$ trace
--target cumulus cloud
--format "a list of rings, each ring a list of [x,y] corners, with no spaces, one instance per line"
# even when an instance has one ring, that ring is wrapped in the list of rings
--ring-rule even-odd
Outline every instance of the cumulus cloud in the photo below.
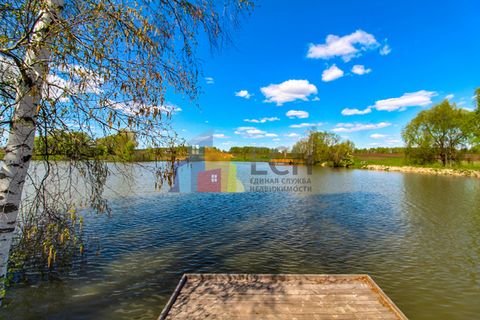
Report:
[[[454,94],[448,94],[445,98],[445,99],[450,100],[454,98]]]
[[[252,139],[271,137],[277,137],[278,135],[276,134],[267,132],[259,129],[255,127],[239,127],[235,130],[234,134],[240,135],[244,138],[254,138]]]
[[[89,69],[77,64],[65,64],[54,69],[47,75],[45,83],[42,89],[43,96],[59,102],[66,102],[70,101],[70,97],[74,95],[97,95],[102,93],[103,91],[102,87],[104,83],[104,79],[98,76],[95,70]]]
[[[206,77],[204,78],[207,84],[214,84],[215,82],[213,77]]]
[[[339,69],[335,64],[329,68],[323,71],[322,76],[322,81],[327,82],[335,80],[339,78],[343,77],[344,73],[343,70]]]
[[[391,125],[391,123],[387,122],[379,122],[381,123],[372,124],[350,123],[339,123],[336,128],[332,129],[333,132],[340,133],[345,133],[361,131],[369,130],[373,130],[387,127]]]
[[[213,134],[214,139],[215,138],[222,139],[230,138],[229,137],[222,133],[216,133],[218,134]]]
[[[285,134],[286,137],[295,138],[295,137],[299,137],[299,134],[295,133],[288,133],[290,134]]]
[[[257,119],[244,119],[245,122],[256,123],[263,123],[275,121],[279,121],[280,119],[277,117],[263,117],[265,118]]]
[[[134,116],[139,114],[141,109],[149,108],[153,113],[156,109],[160,113],[171,115],[175,114],[182,111],[181,108],[172,104],[167,104],[155,106],[148,106],[135,102],[129,101],[119,102],[111,100],[107,100],[105,103],[107,106],[118,110],[125,114]]]
[[[403,94],[401,97],[385,99],[376,101],[374,105],[366,108],[362,110],[358,109],[354,109],[346,108],[342,110],[341,114],[345,116],[370,114],[373,108],[380,111],[389,111],[389,112],[397,110],[402,111],[406,110],[407,107],[422,106],[426,106],[432,103],[431,98],[437,95],[437,93],[432,91],[421,90],[416,92]],[[449,99],[453,98],[453,95],[447,95],[446,98]]]
[[[265,102],[271,103],[275,103],[279,106],[287,102],[291,102],[297,100],[308,101],[308,96],[312,94],[317,94],[317,90],[316,86],[312,84],[307,80],[288,80],[284,82],[279,84],[271,84],[265,87],[261,87],[261,91],[266,98]]]
[[[248,99],[252,96],[251,95],[247,90],[241,90],[237,92],[235,92],[235,96],[240,97],[247,99]]]
[[[336,57],[340,57],[347,62],[353,58],[361,55],[361,53],[379,47],[379,44],[374,36],[362,30],[358,30],[350,34],[341,37],[333,34],[328,35],[324,44],[310,44],[307,54],[307,58],[320,59],[328,59]]]
[[[301,119],[310,117],[309,116],[309,113],[305,111],[297,110],[289,110],[286,114],[286,116],[290,118],[290,119],[297,118]]]
[[[380,50],[380,55],[388,55],[391,51],[391,47],[387,44],[385,44]]]
[[[391,112],[396,110],[403,111],[408,107],[419,106],[426,106],[432,103],[431,98],[437,95],[437,93],[432,91],[421,90],[416,92],[403,94],[401,97],[395,98],[391,98],[377,101],[374,106],[378,110],[382,110]]]
[[[388,139],[385,141],[389,144],[401,144],[402,142],[402,140],[398,139]]]
[[[69,96],[75,92],[75,89],[72,88],[72,83],[69,81],[55,74],[48,74],[46,79],[46,83],[42,89],[44,97],[48,97],[50,99],[62,102],[66,102],[70,101]]]
[[[354,65],[351,70],[354,74],[361,75],[367,74],[371,72],[373,70],[369,68],[367,69],[365,69],[364,65]]]
[[[375,133],[376,134],[372,134],[371,133],[370,138],[375,139],[381,139],[387,137],[387,135]]]
[[[318,123],[306,123],[296,124],[290,125],[290,128],[305,128],[321,126],[324,124],[320,122]]]
[[[341,114],[345,116],[358,115],[362,115],[366,114],[371,113],[371,107],[369,107],[363,110],[356,109],[352,109],[346,108],[341,111]]]

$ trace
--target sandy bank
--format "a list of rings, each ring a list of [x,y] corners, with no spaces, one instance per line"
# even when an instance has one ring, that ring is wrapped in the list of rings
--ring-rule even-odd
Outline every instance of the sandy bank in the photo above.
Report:
[[[464,176],[471,177],[480,178],[480,171],[475,170],[461,169],[436,168],[428,168],[405,166],[396,166],[374,165],[367,165],[363,167],[363,169],[380,171],[399,172],[403,172],[425,174],[437,175],[460,176]]]

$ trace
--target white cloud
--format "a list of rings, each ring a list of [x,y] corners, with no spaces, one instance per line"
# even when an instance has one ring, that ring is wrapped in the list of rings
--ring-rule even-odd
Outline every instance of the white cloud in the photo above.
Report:
[[[367,69],[365,69],[364,65],[354,65],[351,70],[354,74],[361,75],[367,74],[371,72],[373,70],[369,68]]]
[[[380,55],[387,55],[392,51],[390,46],[387,44],[385,44],[380,50]]]
[[[290,128],[303,128],[314,127],[321,126],[324,124],[320,122],[318,123],[305,123],[290,125]]]
[[[207,84],[214,84],[215,82],[214,78],[212,77],[206,77],[204,78]]]
[[[66,102],[70,101],[69,96],[73,94],[75,90],[69,88],[73,86],[72,85],[71,81],[66,80],[59,76],[55,74],[47,74],[46,82],[42,89],[44,97],[48,97],[49,99],[56,100],[62,102]]]
[[[244,119],[245,122],[256,123],[263,123],[275,121],[279,121],[280,119],[277,117],[263,117],[265,118],[257,119]]]
[[[305,111],[297,110],[289,110],[286,114],[286,116],[290,118],[290,119],[297,118],[301,119],[310,117],[309,116],[309,113]]]
[[[182,111],[183,110],[179,107],[172,104],[168,104],[164,105],[155,107],[160,109],[159,110],[164,112],[174,114]]]
[[[315,97],[310,101],[320,101],[320,99],[317,95],[316,97]]]
[[[265,102],[271,103],[275,103],[279,106],[284,103],[293,101],[298,100],[308,101],[308,96],[312,94],[317,94],[317,90],[316,86],[312,84],[307,80],[288,80],[284,82],[279,84],[271,84],[265,87],[261,87],[261,91],[266,98]]]
[[[346,108],[342,110],[341,114],[345,116],[358,115],[362,115],[366,114],[371,113],[371,107],[369,107],[363,110],[356,109],[352,109]]]
[[[275,142],[277,142],[282,140],[279,138],[275,138],[271,140]]]
[[[234,134],[240,135],[244,138],[254,138],[252,139],[271,137],[277,137],[278,135],[273,133],[269,133],[265,131],[257,129],[256,127],[239,127],[235,130]]]
[[[391,123],[387,122],[379,122],[381,123],[373,124],[349,123],[339,123],[336,128],[332,129],[333,132],[340,133],[345,133],[361,131],[368,130],[373,130],[387,127],[391,125]]]
[[[400,144],[402,141],[403,140],[395,139],[388,139],[385,141],[389,144]]]
[[[329,68],[323,71],[322,76],[322,81],[327,82],[335,80],[339,78],[343,77],[344,73],[343,70],[339,69],[335,64]]]
[[[133,115],[138,115],[141,109],[150,108],[150,111],[154,112],[156,110],[163,114],[172,115],[182,111],[182,109],[172,104],[168,104],[155,106],[147,106],[143,104],[138,103],[129,101],[122,102],[118,102],[111,100],[107,100],[105,103],[106,106],[119,110],[125,114],[135,116]]]
[[[219,134],[213,134],[214,139],[215,138],[222,139],[229,138],[229,137],[222,133],[217,133]]]
[[[342,37],[330,34],[326,38],[325,44],[310,44],[307,55],[308,58],[321,59],[329,59],[335,57],[340,57],[347,62],[353,58],[361,55],[362,52],[377,48],[379,44],[374,36],[362,30],[358,30],[350,34]]]
[[[240,97],[247,99],[248,99],[252,96],[251,95],[247,90],[241,90],[237,92],[235,92],[235,96]]]
[[[375,133],[376,134],[372,134],[371,133],[370,138],[375,139],[381,139],[387,137],[387,135]]]
[[[104,83],[104,79],[98,76],[94,70],[75,64],[66,64],[54,69],[47,75],[45,84],[42,89],[44,97],[62,102],[66,102],[70,101],[70,96],[79,94],[90,95],[102,94],[102,86]]]
[[[391,98],[377,101],[374,106],[378,110],[383,110],[391,112],[396,110],[403,111],[408,107],[419,106],[426,106],[432,103],[431,98],[437,95],[437,93],[431,91],[421,90],[416,92],[410,93],[406,93],[400,97],[396,98]]]
[[[445,99],[450,100],[454,98],[454,94],[448,94],[445,98]]]
[[[299,134],[295,133],[288,133],[290,134],[285,134],[286,137],[295,138],[295,137],[299,137]]]

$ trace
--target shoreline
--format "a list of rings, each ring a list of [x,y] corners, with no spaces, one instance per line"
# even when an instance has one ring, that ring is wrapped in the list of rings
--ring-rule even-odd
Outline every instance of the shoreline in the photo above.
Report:
[[[480,178],[480,170],[462,169],[438,168],[412,167],[413,166],[397,166],[375,165],[366,165],[361,167],[361,169],[376,171],[394,172],[413,173],[423,174],[434,175],[455,176],[466,177]]]

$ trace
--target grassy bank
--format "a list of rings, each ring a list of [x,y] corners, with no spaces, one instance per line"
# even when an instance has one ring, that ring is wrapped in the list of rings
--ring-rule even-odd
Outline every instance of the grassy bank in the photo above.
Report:
[[[403,153],[382,154],[378,153],[373,153],[369,154],[354,154],[355,162],[354,168],[362,168],[371,165],[389,166],[396,167],[406,167],[404,166],[423,168],[442,169],[444,168],[441,163],[423,164],[425,165],[412,164],[407,162]],[[459,163],[455,163],[445,168],[449,169],[460,170],[480,170],[480,155],[468,155],[467,159]]]

